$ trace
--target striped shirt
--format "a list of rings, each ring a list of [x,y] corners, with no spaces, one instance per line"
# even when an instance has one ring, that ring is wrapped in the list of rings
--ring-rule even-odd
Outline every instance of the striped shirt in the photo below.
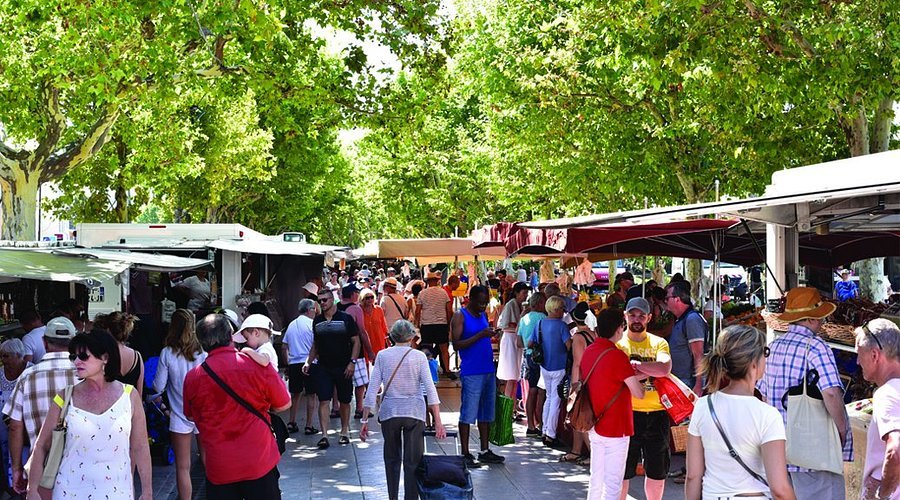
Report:
[[[54,396],[64,392],[65,387],[77,383],[75,368],[73,363],[68,358],[69,352],[47,352],[40,362],[35,365],[25,369],[20,376],[12,393],[3,409],[3,414],[7,415],[12,419],[23,422],[30,442],[35,443]]]
[[[396,367],[397,371],[387,391],[383,396],[378,415],[379,421],[397,417],[407,417],[424,421],[426,414],[426,403],[421,394],[424,387],[428,405],[441,404],[432,378],[427,359],[424,353],[406,346],[395,346],[380,351],[376,356],[364,402],[364,407],[373,408],[382,385],[387,385]],[[401,358],[409,351],[409,353],[398,368]]]
[[[817,386],[822,391],[835,387],[843,389],[832,351],[824,341],[807,328],[792,323],[785,335],[778,338],[770,344],[770,355],[766,361],[765,375],[757,384],[760,391],[766,398],[768,403],[773,406],[781,413],[783,420],[787,426],[787,410],[782,404],[782,398],[790,387],[802,384],[804,369],[816,369],[820,376]],[[843,461],[853,461],[852,433],[848,433],[843,452]],[[807,472],[811,470],[788,464],[788,472]],[[809,343],[809,351],[806,363],[804,359],[807,348]]]

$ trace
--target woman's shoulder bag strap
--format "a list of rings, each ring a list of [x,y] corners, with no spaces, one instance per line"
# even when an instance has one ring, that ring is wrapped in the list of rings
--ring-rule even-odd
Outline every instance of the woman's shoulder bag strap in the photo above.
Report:
[[[760,475],[751,469],[741,458],[733,447],[726,435],[714,409],[711,399],[713,398],[708,394],[707,399],[710,414],[719,432],[728,449],[729,455],[736,461],[755,479],[766,485],[768,487],[769,486],[766,480]]]

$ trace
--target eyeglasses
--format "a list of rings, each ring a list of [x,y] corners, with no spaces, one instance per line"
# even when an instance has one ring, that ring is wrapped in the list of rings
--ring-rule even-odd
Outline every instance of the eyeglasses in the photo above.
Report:
[[[861,327],[864,333],[873,338],[875,341],[877,345],[878,349],[883,351],[883,346],[879,339],[878,338],[868,327],[869,322],[866,323],[866,324]]]
[[[318,301],[321,304],[323,304],[330,301],[332,299],[329,297],[325,297],[323,298],[319,298]]]
[[[82,361],[86,361],[90,358],[91,354],[85,351],[83,351],[76,354],[70,354],[69,357],[70,361],[71,361],[75,362],[76,358]]]

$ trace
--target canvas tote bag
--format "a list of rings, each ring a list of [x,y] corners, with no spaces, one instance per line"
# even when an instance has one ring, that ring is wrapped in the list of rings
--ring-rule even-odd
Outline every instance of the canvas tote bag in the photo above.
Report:
[[[808,340],[804,360],[804,375],[802,383],[802,393],[795,395],[787,395],[786,453],[787,463],[805,468],[843,474],[842,448],[838,431],[822,400],[810,397],[808,387],[808,353],[810,344]]]

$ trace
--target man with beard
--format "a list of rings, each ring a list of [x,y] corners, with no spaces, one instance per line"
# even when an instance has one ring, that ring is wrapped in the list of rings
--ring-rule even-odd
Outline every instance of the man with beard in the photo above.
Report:
[[[628,354],[638,379],[643,382],[645,394],[642,399],[632,398],[634,433],[630,440],[623,484],[623,492],[628,492],[630,479],[637,475],[637,465],[642,462],[645,470],[644,497],[649,500],[660,500],[663,496],[666,478],[670,463],[670,428],[668,415],[653,384],[653,379],[657,377],[665,377],[670,373],[672,365],[668,343],[663,339],[647,332],[647,326],[651,319],[650,306],[646,299],[637,296],[626,303],[625,312],[628,333],[618,342],[617,347]]]

